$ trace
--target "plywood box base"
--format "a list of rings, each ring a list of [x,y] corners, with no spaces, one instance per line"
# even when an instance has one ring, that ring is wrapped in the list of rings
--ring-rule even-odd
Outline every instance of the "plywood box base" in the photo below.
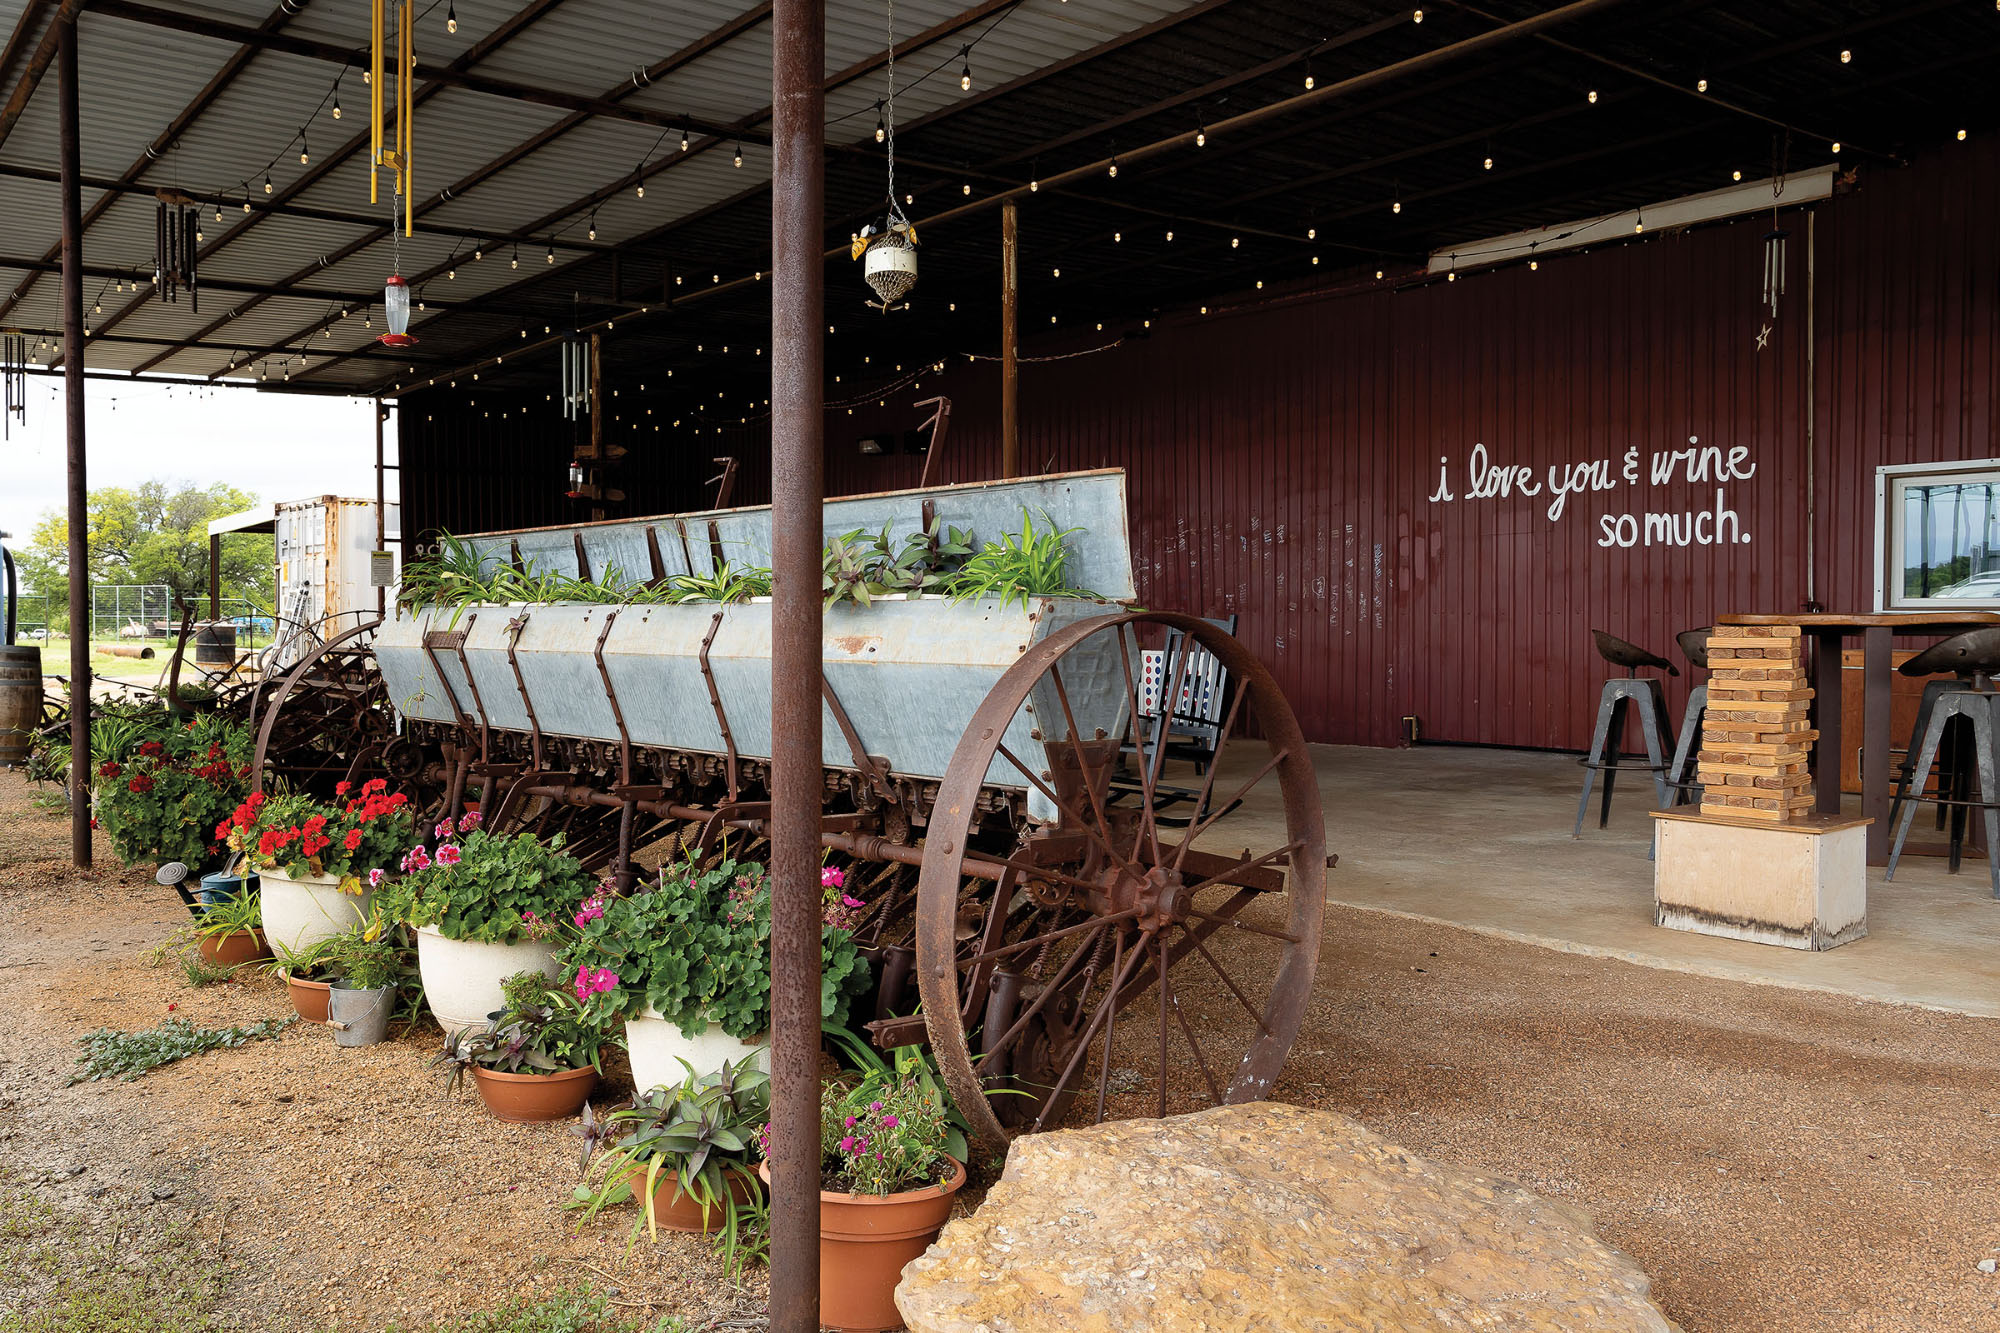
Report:
[[[1789,823],[1759,823],[1676,810],[1654,811],[1656,835],[1655,878],[1656,923],[1664,927],[1813,951],[1829,949],[1866,936],[1866,819],[1805,819]]]

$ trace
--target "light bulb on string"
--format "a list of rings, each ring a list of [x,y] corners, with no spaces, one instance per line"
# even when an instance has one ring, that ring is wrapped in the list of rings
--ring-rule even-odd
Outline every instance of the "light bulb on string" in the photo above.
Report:
[[[1597,90],[1593,89],[1587,92],[1587,102],[1591,105],[1595,105],[1598,100],[1598,95]]]
[[[1118,176],[1119,168],[1117,160],[1113,158],[1109,165],[1108,172],[1109,177],[1114,179]]]
[[[545,263],[552,266],[555,262],[555,254],[552,242],[548,248],[545,257]]]
[[[1113,237],[1114,243],[1122,243],[1122,231],[1114,231]]]
[[[886,123],[882,113],[882,103],[878,102],[878,122],[875,128],[875,139],[879,144],[886,140]]]
[[[1232,250],[1236,249],[1240,247],[1240,237],[1232,236],[1230,240],[1230,246]]]
[[[1194,141],[1197,147],[1204,147],[1206,143],[1205,125],[1198,128]]]
[[[590,217],[587,233],[588,239],[594,241],[598,238],[594,220],[594,211]]]
[[[447,32],[454,35],[458,29],[458,22],[455,12],[455,0],[448,0],[446,24]]]
[[[483,249],[475,247],[474,258],[475,262],[479,261],[483,259]]]
[[[1706,93],[1708,89],[1708,80],[1704,77],[1698,79],[1696,83],[1696,89],[1698,93]]]
[[[1316,227],[1309,226],[1306,233],[1308,241],[1316,240],[1317,232]]]
[[[263,190],[266,195],[272,194],[274,189],[272,181],[267,171],[263,184]]]
[[[972,77],[969,64],[969,52],[970,48],[968,45],[963,51],[964,61],[961,72],[960,83],[962,91],[970,91],[972,84]]]
[[[510,255],[510,268],[518,270],[518,244],[513,249]]]
[[[740,169],[744,163],[744,158],[740,142],[736,145],[733,157],[733,166]]]
[[[1842,150],[1842,143],[1839,141],[1833,141],[1830,146],[1833,155],[1838,156]]]
[[[331,118],[337,122],[342,119],[343,113],[339,99],[337,85],[332,99]]]
[[[1494,160],[1489,153],[1483,160],[1483,169],[1489,171],[1493,170]]]
[[[247,215],[252,211],[249,199],[247,194],[242,204],[242,212]]]
[[[1413,23],[1421,24],[1424,20],[1424,12],[1420,7],[1414,11],[1413,18]]]
[[[1967,137],[1967,129],[1961,128],[1956,133],[1957,140],[1964,141]]]
[[[1732,181],[1740,182],[1742,179],[1742,171],[1739,169],[1733,169],[1731,175]]]
[[[1644,229],[1642,210],[1635,216],[1634,234],[1642,233]]]
[[[1840,64],[1850,64],[1852,60],[1852,53],[1850,49],[1842,49],[1839,55]]]
[[[215,206],[214,221],[219,224],[223,221],[223,213],[222,204],[218,201]]]
[[[1038,179],[1031,179],[1029,188],[1031,193],[1037,193],[1039,189],[1039,183]]]
[[[972,191],[969,181],[962,182],[962,196],[969,197]]]
[[[304,166],[309,164],[309,144],[303,134],[301,136],[301,150],[299,156],[300,165]]]

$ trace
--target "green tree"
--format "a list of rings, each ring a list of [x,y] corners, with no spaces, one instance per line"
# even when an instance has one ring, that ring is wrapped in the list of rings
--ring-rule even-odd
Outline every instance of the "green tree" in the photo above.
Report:
[[[92,585],[120,583],[163,584],[204,611],[208,582],[208,521],[252,507],[257,496],[220,482],[203,488],[181,483],[177,488],[157,479],[132,487],[93,488],[88,497],[87,577]],[[50,598],[52,612],[66,605],[69,583],[67,515],[54,510],[45,512],[16,554],[25,584]],[[224,598],[243,598],[268,609],[273,597],[273,554],[268,536],[234,533],[222,539],[220,589]]]

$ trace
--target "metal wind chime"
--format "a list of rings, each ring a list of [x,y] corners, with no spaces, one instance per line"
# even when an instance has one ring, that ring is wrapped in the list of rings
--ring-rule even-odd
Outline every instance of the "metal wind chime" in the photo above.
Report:
[[[180,291],[184,288],[189,294],[191,310],[199,314],[197,260],[200,241],[198,211],[194,200],[177,192],[163,190],[156,193],[156,247],[154,287],[162,302],[178,303]]]
[[[0,438],[11,438],[11,424],[17,420],[25,424],[27,346],[26,336],[18,329],[0,330],[0,385],[4,385],[4,412],[0,412]]]
[[[561,381],[563,414],[566,420],[576,421],[587,417],[591,409],[590,394],[591,369],[589,340],[579,334],[568,334],[562,340]]]
[[[1777,226],[1778,200],[1783,193],[1785,174],[1785,149],[1781,146],[1776,151],[1777,161],[1774,165],[1773,186],[1772,228],[1764,237],[1762,303],[1772,321],[1778,317],[1780,300],[1785,291],[1788,232]],[[1768,338],[1769,328],[1768,324],[1759,339],[1760,349]]]

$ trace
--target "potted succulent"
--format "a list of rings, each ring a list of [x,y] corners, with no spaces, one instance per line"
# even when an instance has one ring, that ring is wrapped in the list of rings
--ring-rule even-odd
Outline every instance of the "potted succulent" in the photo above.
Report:
[[[441,820],[434,829],[436,849],[412,848],[403,856],[403,875],[381,890],[380,909],[416,930],[419,965],[429,1006],[448,1034],[481,1025],[503,1004],[502,980],[526,970],[554,979],[561,972],[553,942],[561,917],[578,912],[577,904],[590,890],[590,879],[578,861],[563,852],[560,834],[545,843],[529,832],[497,837],[478,829],[479,812],[468,812],[456,822]]]
[[[385,781],[376,778],[351,795],[349,783],[338,784],[335,803],[324,804],[304,795],[267,796],[255,791],[217,828],[218,837],[234,850],[246,852],[251,865],[261,873],[267,933],[273,942],[293,952],[369,919],[369,896],[410,843],[414,824],[406,795],[387,793]]]
[[[564,952],[575,989],[594,1015],[623,1020],[635,1087],[642,1091],[677,1081],[682,1064],[707,1074],[726,1062],[769,1061],[761,1043],[769,1027],[770,883],[764,866],[725,858],[706,865],[690,861],[664,866],[658,883],[626,898],[598,897],[586,902],[574,917],[581,937]],[[831,866],[823,870],[822,1009],[825,1020],[843,1025],[854,996],[871,985],[872,974],[855,943],[851,929],[863,904],[845,894],[843,871]]]
[[[504,1002],[483,1027],[448,1033],[445,1050],[431,1064],[450,1069],[446,1090],[449,1096],[468,1072],[491,1114],[507,1122],[536,1122],[575,1116],[597,1084],[602,1029],[586,1019],[581,1002],[568,995],[539,970],[519,972],[501,981]]]
[[[358,924],[325,941],[323,960],[339,974],[329,985],[327,1023],[333,1028],[336,1044],[343,1046],[373,1045],[384,1039],[388,1022],[395,1013],[398,982],[403,972],[403,946],[396,927],[378,917],[365,925]]]
[[[686,1066],[683,1078],[644,1093],[592,1124],[586,1110],[584,1171],[598,1166],[598,1184],[578,1185],[567,1207],[585,1209],[585,1220],[607,1206],[637,1199],[643,1205],[631,1231],[634,1241],[642,1231],[656,1237],[659,1229],[714,1235],[735,1268],[751,1247],[745,1230],[757,1208],[762,1189],[752,1167],[760,1128],[767,1123],[770,1103],[770,1076],[748,1058],[703,1075]]]
[[[273,951],[277,956],[270,969],[286,986],[291,1000],[300,1018],[309,1023],[325,1024],[329,1017],[329,995],[332,982],[339,979],[340,973],[331,958],[336,937],[326,937],[297,950],[290,950],[281,945],[272,945]]]
[[[261,901],[258,893],[242,892],[205,908],[195,924],[199,954],[212,968],[233,969],[246,963],[268,958],[270,954],[261,925]]]
[[[839,1330],[886,1330],[904,1326],[893,1297],[904,1267],[927,1249],[950,1216],[956,1194],[967,1178],[963,1164],[948,1154],[951,1132],[947,1105],[937,1089],[923,1078],[875,1070],[854,1084],[829,1083],[823,1088],[821,1122],[822,1186],[820,1208],[820,1322]],[[768,1184],[768,1162],[758,1169]]]

